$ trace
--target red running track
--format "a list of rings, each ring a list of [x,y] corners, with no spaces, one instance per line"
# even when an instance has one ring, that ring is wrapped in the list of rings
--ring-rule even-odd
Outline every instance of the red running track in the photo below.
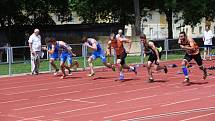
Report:
[[[76,72],[71,76],[66,79],[62,80],[50,74],[43,74],[36,76],[21,76],[6,78],[0,78],[0,121],[120,121],[142,121],[146,120],[153,121],[215,121],[215,71],[207,71],[211,74],[206,80],[202,80],[202,73],[195,64],[191,69],[191,84],[187,86],[183,85],[182,82],[184,78],[182,74],[176,74],[181,68],[169,68],[169,74],[164,74],[163,72],[155,73],[154,74],[156,81],[155,83],[146,83],[147,75],[145,67],[139,67],[137,76],[131,72],[126,72],[125,77],[126,77],[125,82],[113,81],[118,78],[118,73],[109,70],[105,72],[104,69],[98,69],[95,78],[89,78],[86,76],[87,72]],[[213,61],[205,61],[205,65],[208,67],[213,65]],[[170,64],[176,63],[179,66],[179,61],[164,62]]]

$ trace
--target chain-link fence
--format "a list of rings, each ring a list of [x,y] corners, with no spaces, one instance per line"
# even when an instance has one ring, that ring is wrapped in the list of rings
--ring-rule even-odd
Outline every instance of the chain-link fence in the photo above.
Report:
[[[30,50],[28,46],[19,46],[17,47],[0,47],[0,76],[5,75],[12,75],[17,74],[30,73],[31,66],[30,61]],[[164,40],[157,40],[153,42],[155,42],[163,48],[163,53],[162,60],[182,59],[185,53],[184,50],[180,49],[177,39],[168,39]],[[81,44],[70,44],[74,53],[78,56],[74,57],[73,56],[73,61],[75,61],[79,63],[79,67],[78,68],[74,67],[72,68],[74,71],[79,70],[85,70],[88,66],[87,60],[90,55],[91,55],[92,51],[92,50]],[[142,43],[141,42],[137,40],[138,41],[133,41],[132,44],[131,49],[126,59],[126,63],[129,64],[143,64],[146,60],[148,58],[144,58],[143,53],[144,48]],[[43,51],[44,54],[40,64],[40,72],[48,72],[52,71],[51,65],[49,63],[49,55],[47,51]],[[112,55],[106,58],[109,63],[116,63],[116,58],[114,50],[112,50]],[[201,54],[203,54],[203,43],[201,39],[194,40],[200,45]],[[98,59],[93,62],[94,67],[95,66],[103,66],[103,65],[100,59]],[[101,43],[102,47],[105,51],[107,47],[107,44]],[[125,47],[127,51],[128,49],[128,45],[125,44]],[[56,61],[56,66],[57,64],[59,68],[59,61]],[[213,56],[213,51],[212,54]]]

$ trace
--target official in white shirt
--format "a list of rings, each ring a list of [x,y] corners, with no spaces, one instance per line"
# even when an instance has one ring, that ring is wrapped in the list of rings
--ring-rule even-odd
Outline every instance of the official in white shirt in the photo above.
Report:
[[[116,39],[120,38],[118,37],[125,38],[124,34],[123,36],[123,31],[124,30],[120,29],[119,28],[118,33],[116,36]]]
[[[204,53],[203,60],[206,60],[206,55],[207,53],[210,58],[210,61],[212,59],[211,56],[211,51],[212,43],[212,39],[214,35],[213,35],[212,31],[211,31],[209,26],[206,26],[204,33],[203,42],[204,40]]]
[[[33,34],[29,37],[29,41],[28,39],[31,55],[31,69],[32,75],[38,75],[39,73],[39,66],[40,62],[41,50],[42,46],[41,48],[41,36],[39,34],[39,29],[35,29]]]

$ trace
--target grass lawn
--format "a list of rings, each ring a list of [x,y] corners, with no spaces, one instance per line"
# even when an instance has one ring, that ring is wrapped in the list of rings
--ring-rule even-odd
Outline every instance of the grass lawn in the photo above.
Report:
[[[16,63],[11,65],[11,70],[12,74],[31,73],[30,72],[30,61],[28,61],[24,63]],[[126,63],[130,64],[133,63],[141,63],[141,56],[128,56],[126,59]],[[7,64],[0,64],[0,75],[8,75],[9,71],[8,72],[9,65]],[[49,66],[50,66],[48,61],[47,60],[43,60],[40,65],[40,71],[47,71],[49,70]],[[168,60],[179,59],[183,58],[184,55],[180,54],[169,54],[168,56]],[[84,58],[82,57],[78,58],[77,59],[79,63],[81,69],[82,68],[84,67]],[[97,59],[94,63],[93,62],[94,66],[101,66],[103,65],[100,59]],[[113,62],[113,57],[110,57],[110,60],[112,64]],[[162,60],[165,60],[165,55],[163,55],[162,58]],[[57,61],[56,64],[59,65],[59,61]],[[146,62],[147,58],[146,59],[145,57],[144,62]],[[88,65],[87,62],[86,65]]]

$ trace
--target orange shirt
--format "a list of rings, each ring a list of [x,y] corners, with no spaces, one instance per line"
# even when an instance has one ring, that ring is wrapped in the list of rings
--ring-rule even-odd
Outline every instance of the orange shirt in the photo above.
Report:
[[[190,55],[197,55],[199,52],[199,47],[195,41],[193,41],[194,47],[196,49],[192,50],[186,50],[186,53]],[[191,47],[191,45],[189,41],[181,41],[181,44],[188,47]]]
[[[115,49],[116,53],[116,55],[120,55],[124,53],[125,51],[125,49],[123,45],[123,41],[120,41],[120,37],[118,40],[114,39],[115,40],[111,40],[111,46]]]

